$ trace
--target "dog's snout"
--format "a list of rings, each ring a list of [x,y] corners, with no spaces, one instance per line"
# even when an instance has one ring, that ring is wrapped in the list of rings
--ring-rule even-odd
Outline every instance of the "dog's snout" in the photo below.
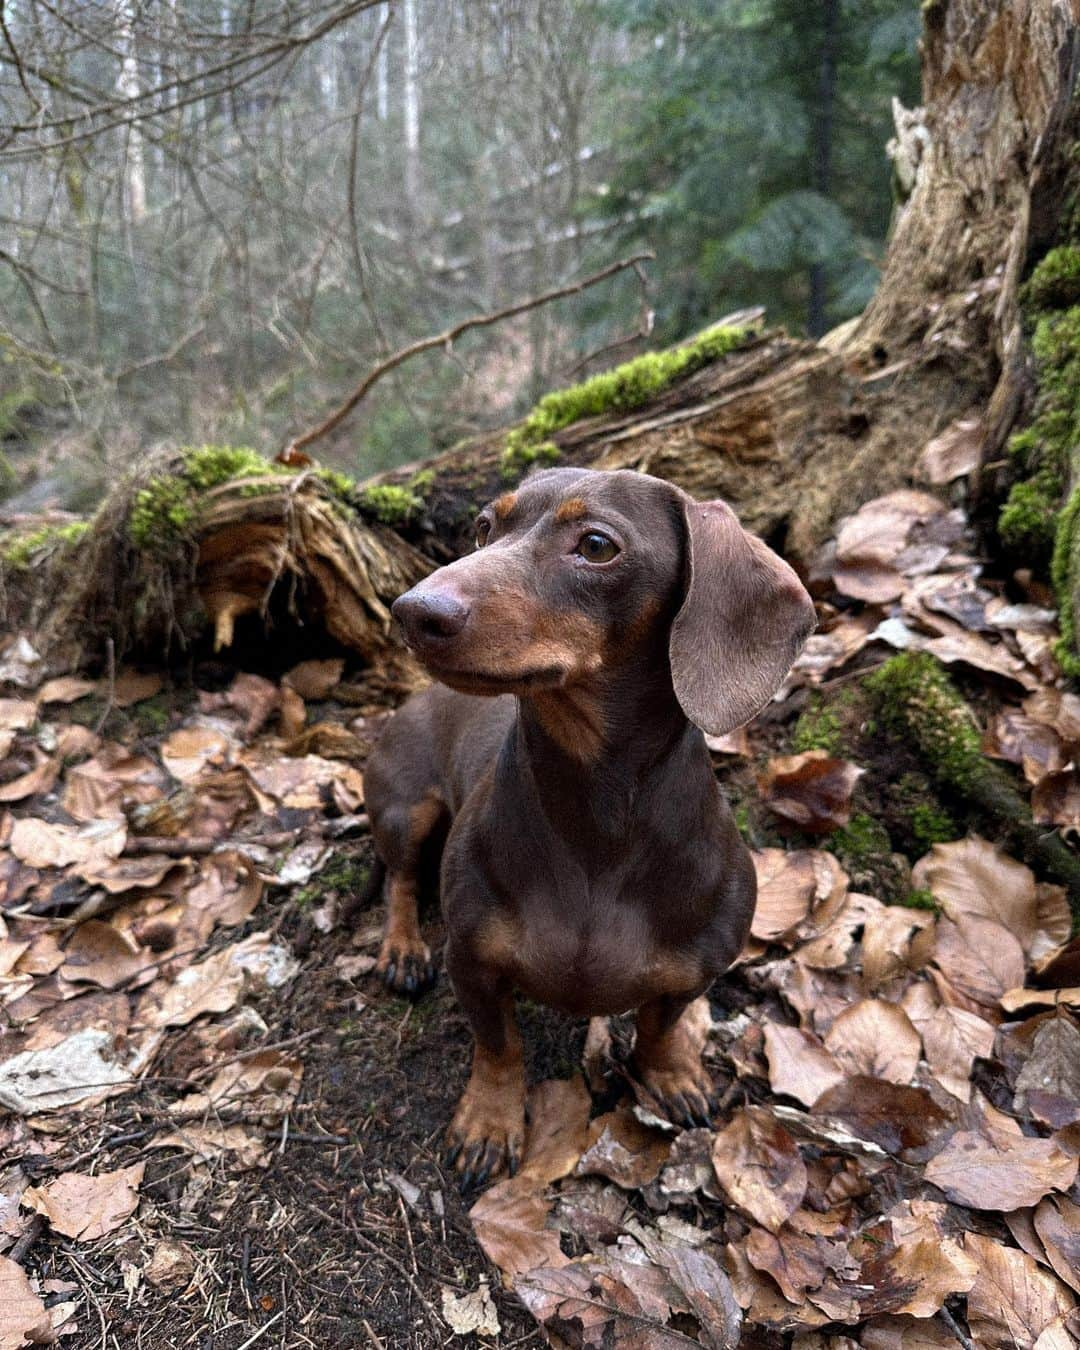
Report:
[[[454,594],[444,591],[418,592],[413,590],[400,597],[392,606],[392,614],[401,624],[407,638],[411,643],[438,642],[456,637],[464,629],[470,613],[469,606]]]

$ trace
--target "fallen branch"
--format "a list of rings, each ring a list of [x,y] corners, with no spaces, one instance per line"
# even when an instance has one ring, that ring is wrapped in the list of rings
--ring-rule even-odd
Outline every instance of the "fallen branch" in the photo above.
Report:
[[[353,390],[341,405],[315,427],[294,438],[277,457],[278,463],[295,464],[297,453],[335,429],[359,404],[378,380],[414,356],[439,347],[451,347],[458,337],[471,329],[490,326],[559,299],[578,294],[623,271],[655,258],[653,251],[645,251],[616,262],[577,282],[516,303],[499,311],[473,316],[442,332],[419,340],[400,349],[374,367]]]

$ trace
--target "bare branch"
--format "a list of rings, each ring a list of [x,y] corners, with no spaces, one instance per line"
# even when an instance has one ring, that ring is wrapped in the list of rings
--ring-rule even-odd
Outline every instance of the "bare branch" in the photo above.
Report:
[[[582,280],[525,300],[493,313],[474,316],[439,334],[429,336],[402,348],[374,367],[354,389],[345,401],[318,425],[293,439],[277,458],[282,462],[288,462],[298,452],[331,432],[356,408],[377,381],[412,357],[439,347],[449,349],[459,336],[472,329],[489,326],[563,298],[580,293],[623,271],[655,258],[653,251],[645,251],[614,263]]]

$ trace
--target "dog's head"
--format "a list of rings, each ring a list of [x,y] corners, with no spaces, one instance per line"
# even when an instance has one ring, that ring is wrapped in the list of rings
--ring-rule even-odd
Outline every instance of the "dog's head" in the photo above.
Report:
[[[552,469],[537,473],[484,508],[477,518],[477,551],[433,573],[392,606],[409,644],[433,676],[456,689],[477,694],[528,693],[572,686],[666,649],[675,695],[690,721],[717,735],[747,722],[772,697],[815,624],[813,604],[794,571],[759,539],[745,531],[724,501],[699,503],[671,484],[637,472]]]

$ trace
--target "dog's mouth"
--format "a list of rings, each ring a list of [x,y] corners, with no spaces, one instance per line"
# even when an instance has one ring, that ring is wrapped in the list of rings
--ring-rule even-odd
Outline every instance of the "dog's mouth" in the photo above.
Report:
[[[568,673],[562,666],[537,667],[515,672],[507,671],[494,672],[483,670],[455,668],[424,656],[422,662],[431,675],[451,688],[464,693],[497,695],[507,693],[523,693],[560,688],[565,685]]]

